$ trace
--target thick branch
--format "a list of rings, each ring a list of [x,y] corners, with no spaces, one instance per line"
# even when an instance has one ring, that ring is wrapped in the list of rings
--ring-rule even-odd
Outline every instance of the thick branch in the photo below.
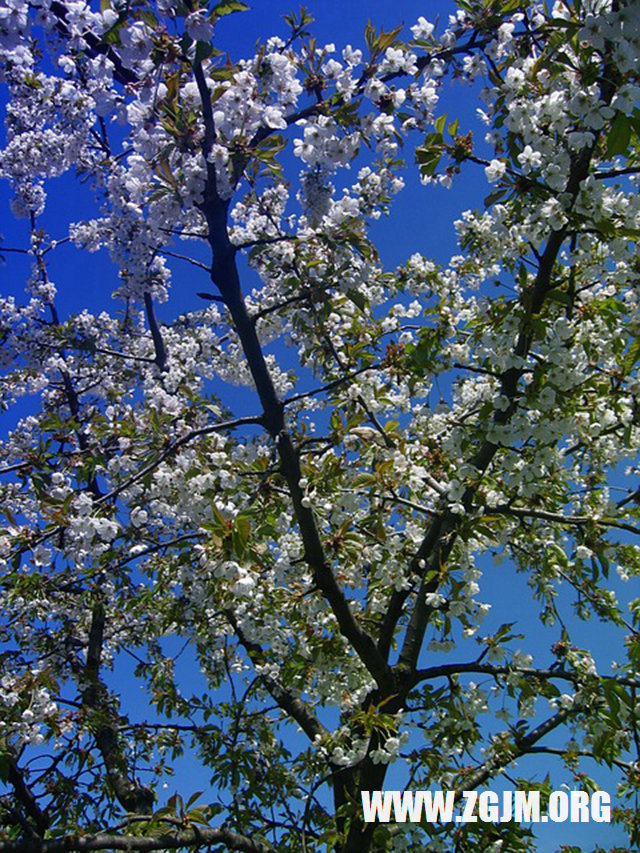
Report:
[[[203,71],[201,61],[195,61],[192,66],[202,106],[205,129],[205,136],[202,145],[202,149],[205,160],[207,160],[215,140],[216,136],[211,97]]]
[[[350,643],[378,685],[390,684],[389,668],[381,656],[373,639],[357,622],[325,556],[324,549],[313,511],[303,503],[304,494],[299,484],[302,477],[299,452],[287,430],[284,415],[284,406],[277,394],[256,331],[255,324],[249,314],[242,294],[235,257],[235,248],[230,242],[227,225],[228,203],[217,199],[212,189],[208,188],[202,209],[209,225],[209,240],[213,255],[212,280],[219,290],[229,311],[237,333],[263,409],[262,423],[276,443],[282,474],[286,480],[303,543],[305,560],[312,572],[315,584],[329,604],[338,623],[340,631]]]
[[[517,674],[529,678],[536,678],[544,680],[558,679],[575,683],[580,680],[576,673],[559,669],[539,669],[531,667],[511,667],[507,665],[497,665],[479,662],[469,662],[457,664],[445,664],[416,670],[412,678],[412,685],[417,685],[424,681],[461,674],[485,674],[496,677]]]
[[[217,844],[224,844],[228,849],[242,853],[274,853],[274,849],[269,845],[224,828],[191,827],[177,832],[151,836],[138,836],[111,834],[106,833],[88,836],[70,835],[38,842],[23,840],[0,840],[0,853],[73,853],[85,851],[116,850],[146,852],[151,851],[174,850],[182,848],[195,848]]]
[[[421,574],[422,580],[399,657],[400,670],[414,672],[432,609],[427,602],[428,595],[437,589],[441,572],[454,546],[461,518],[450,510],[444,499],[442,510],[431,524],[409,567],[410,574]],[[523,361],[529,352],[534,338],[531,319],[542,310],[547,294],[553,286],[553,270],[567,232],[562,229],[552,232],[539,259],[538,270],[532,286],[523,292],[520,301],[526,310],[513,351],[514,361]],[[510,367],[501,376],[500,395],[510,401],[506,409],[494,412],[493,423],[499,427],[508,423],[518,407],[518,384],[525,370],[521,367]],[[582,182],[588,175],[595,144],[582,150],[573,160],[566,191],[574,200],[577,196]],[[408,593],[402,592],[393,594],[380,638],[380,648],[388,654],[392,637]],[[499,448],[493,441],[486,438],[468,463],[481,475],[487,470]],[[472,507],[478,485],[469,485],[461,501],[467,511]],[[614,93],[608,91],[602,100],[609,101]]]
[[[144,301],[147,318],[154,346],[155,354],[155,362],[161,371],[166,370],[167,355],[166,350],[160,329],[157,322],[151,296],[149,292],[145,290],[144,297]]]
[[[528,678],[535,678],[543,680],[552,680],[556,679],[578,684],[584,681],[577,672],[556,668],[517,667],[508,665],[499,665],[474,661],[466,663],[450,664],[444,664],[416,670],[412,679],[413,687],[423,681],[460,674],[470,674],[475,673],[491,675],[495,677],[516,674]],[[612,676],[599,676],[600,682],[613,682],[630,687],[640,687],[640,681],[624,677]]]
[[[85,707],[97,712],[99,721],[94,733],[95,740],[104,762],[109,781],[120,804],[129,812],[145,814],[151,810],[155,798],[153,792],[130,778],[125,771],[126,764],[116,726],[112,723],[113,712],[107,705],[106,690],[100,679],[99,674],[104,635],[106,615],[103,603],[99,601],[94,605],[90,627],[85,672],[86,685],[82,692],[82,702]]]
[[[21,804],[27,816],[34,822],[37,833],[41,836],[45,833],[49,826],[49,821],[45,812],[40,808],[34,795],[27,785],[22,771],[18,766],[13,757],[9,754],[8,759],[7,780],[13,787],[17,802]]]

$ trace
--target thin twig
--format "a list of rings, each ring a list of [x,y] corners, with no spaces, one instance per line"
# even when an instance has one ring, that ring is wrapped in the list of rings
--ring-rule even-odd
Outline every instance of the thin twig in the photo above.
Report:
[[[211,271],[209,266],[189,256],[163,248],[157,248],[157,253],[176,259],[185,261],[208,273]]]
[[[289,397],[284,399],[283,404],[286,405],[314,396],[324,393],[349,381],[353,378],[361,374],[371,370],[376,370],[381,368],[381,364],[377,363],[372,365],[361,368],[347,375],[328,383],[325,385],[313,390]]]

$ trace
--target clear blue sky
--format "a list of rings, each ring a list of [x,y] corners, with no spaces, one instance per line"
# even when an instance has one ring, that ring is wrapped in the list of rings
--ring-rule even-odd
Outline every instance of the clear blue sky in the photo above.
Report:
[[[488,190],[481,167],[468,165],[451,190],[421,187],[411,162],[406,174],[407,187],[395,202],[391,218],[380,222],[372,229],[383,259],[391,268],[417,250],[443,263],[456,251],[453,222],[465,208],[480,206]],[[369,17],[376,26],[390,29],[403,22],[410,27],[421,14],[432,20],[439,14],[446,17],[454,6],[444,0],[374,0],[309,0],[307,7],[317,21],[311,28],[320,43],[335,42],[338,49],[349,43],[359,47],[363,42],[363,29]],[[58,307],[62,316],[86,306],[93,310],[112,307],[110,295],[117,285],[116,273],[105,254],[90,256],[70,248],[55,253],[51,275],[61,291]],[[220,22],[215,37],[217,46],[228,51],[234,60],[252,54],[257,40],[287,33],[281,16],[298,7],[294,0],[256,0],[251,13],[234,15]],[[50,203],[42,223],[54,238],[65,236],[66,223],[93,214],[88,188],[79,189],[72,176],[64,176],[51,190]],[[508,568],[494,574],[487,600],[497,600],[496,613],[491,618],[497,625],[507,617],[518,618],[521,602],[531,598],[524,577],[518,577]],[[616,834],[602,825],[578,826],[566,824],[541,828],[540,853],[549,853],[562,843],[583,843],[588,851],[595,842],[612,842]],[[451,117],[459,116],[461,133],[472,129],[478,141],[482,138],[482,126],[475,120],[475,108],[479,105],[474,93],[456,83],[449,88],[438,112],[448,112]],[[161,319],[169,320],[181,311],[201,307],[195,291],[205,289],[201,277],[180,265],[181,286],[179,299],[173,298],[158,311]],[[26,246],[27,223],[14,221],[8,207],[10,192],[5,182],[0,185],[0,233],[5,246]],[[11,258],[10,264],[0,270],[2,292],[20,296],[29,265],[18,258]],[[593,646],[593,630],[599,631],[600,658],[604,669],[611,658],[621,655],[615,641],[593,624],[583,629],[582,643]],[[200,775],[186,759],[171,786],[190,792],[206,783],[206,774]],[[539,629],[535,620],[525,619],[518,628],[533,633]],[[185,669],[186,681],[198,682],[196,674]],[[548,635],[540,651],[543,655],[548,649]],[[10,414],[2,431],[10,425]]]

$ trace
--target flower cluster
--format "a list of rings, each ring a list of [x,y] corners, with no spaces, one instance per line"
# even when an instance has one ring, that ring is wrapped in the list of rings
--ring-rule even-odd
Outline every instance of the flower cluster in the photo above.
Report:
[[[474,787],[547,743],[543,735],[570,725],[566,762],[573,770],[583,750],[620,770],[630,791],[638,784],[626,753],[637,743],[638,607],[621,582],[640,576],[637,521],[640,421],[638,132],[640,34],[634,4],[607,0],[526,4],[465,2],[443,26],[420,17],[405,33],[367,26],[363,47],[322,45],[308,35],[308,12],[288,16],[289,35],[272,37],[251,56],[235,60],[218,48],[219,19],[245,8],[243,3],[103,3],[99,13],[83,0],[6,0],[0,12],[0,56],[8,97],[0,177],[9,182],[25,242],[0,248],[8,267],[26,278],[26,298],[0,298],[0,406],[14,410],[0,439],[0,604],[0,737],[16,767],[15,809],[0,802],[0,827],[11,838],[92,833],[108,825],[139,834],[170,762],[186,748],[209,768],[226,828],[259,837],[272,825],[282,849],[358,848],[358,820],[348,805],[393,762],[404,766],[417,787]],[[488,186],[484,205],[475,198],[454,225],[460,247],[449,261],[414,252],[393,271],[373,241],[406,188],[419,216],[438,215],[425,194],[473,172]],[[627,634],[627,659],[611,670],[596,649],[581,649],[572,638],[592,616]],[[484,141],[438,106],[450,79],[480,94]],[[70,313],[70,252],[112,283],[113,304],[86,287],[87,308]],[[177,798],[164,832],[199,825],[198,842],[219,846],[217,808],[180,812]],[[83,182],[70,217],[51,216],[47,200],[76,174]],[[337,806],[332,815],[317,790],[330,781]],[[520,829],[508,826],[510,849],[521,849]],[[138,685],[146,691],[149,714],[140,716]],[[491,849],[489,836],[461,843]],[[141,830],[153,840],[157,822]]]

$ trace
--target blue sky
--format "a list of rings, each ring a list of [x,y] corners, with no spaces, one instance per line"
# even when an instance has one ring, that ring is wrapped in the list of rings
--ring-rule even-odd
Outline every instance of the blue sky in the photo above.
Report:
[[[467,165],[451,190],[422,186],[410,161],[405,176],[407,186],[394,203],[391,217],[374,225],[372,232],[384,262],[391,268],[417,251],[444,264],[456,250],[453,222],[466,208],[480,207],[489,189],[480,166]],[[369,17],[376,26],[390,29],[403,22],[409,27],[422,15],[432,20],[438,15],[446,17],[454,5],[443,0],[403,0],[367,2],[357,0],[310,0],[307,6],[317,21],[311,27],[319,43],[334,42],[338,50],[347,44],[362,45],[364,27]],[[52,262],[52,277],[60,289],[59,311],[63,317],[87,305],[93,310],[114,307],[110,295],[117,285],[115,270],[104,253],[89,257],[69,247],[56,252]],[[214,42],[236,59],[252,54],[256,41],[287,33],[282,16],[298,6],[290,0],[256,0],[250,13],[230,16],[219,23]],[[93,215],[94,209],[88,187],[79,188],[73,176],[66,175],[51,187],[50,202],[42,223],[54,238],[64,237],[63,223]],[[496,601],[496,613],[490,618],[496,628],[507,616],[514,620],[520,616],[521,604],[532,596],[524,577],[515,575],[510,567],[489,571],[488,599]],[[541,828],[541,853],[549,853],[561,843],[585,843],[585,850],[616,835],[602,825],[578,826],[567,824]],[[447,112],[451,118],[460,117],[460,132],[471,130],[480,145],[483,131],[476,119],[477,93],[453,82],[444,95],[438,113]],[[181,311],[202,307],[194,293],[205,288],[199,275],[180,265],[181,297],[159,308],[159,318],[169,320]],[[10,190],[4,182],[0,186],[0,232],[2,245],[19,247],[27,244],[27,223],[14,221],[9,211]],[[593,624],[582,627],[577,642],[592,647],[594,631],[598,634],[599,657],[605,670],[610,659],[621,656],[617,639]],[[12,257],[6,267],[0,267],[2,293],[20,296],[28,269],[26,260]],[[206,783],[206,775],[197,782],[198,772],[187,760],[172,784],[191,791]],[[538,622],[524,617],[517,627],[529,633],[539,630]],[[549,633],[540,645],[541,664],[549,646]],[[198,682],[197,676],[185,667],[185,681]],[[10,414],[2,431],[10,425]],[[475,647],[469,647],[469,658]]]
[[[450,190],[438,187],[425,188],[420,185],[410,148],[407,152],[408,167],[405,173],[406,189],[395,199],[391,217],[373,225],[372,233],[385,264],[392,266],[402,262],[417,250],[445,264],[456,249],[453,222],[464,209],[482,204],[488,188],[481,167],[469,164]],[[446,20],[454,5],[447,0],[382,2],[363,3],[357,0],[318,0],[307,5],[316,20],[310,28],[320,44],[333,42],[339,51],[345,44],[362,45],[365,25],[369,19],[379,28],[391,29],[404,21],[407,39],[411,37],[408,27],[415,23],[419,15]],[[285,0],[256,0],[249,13],[231,15],[219,21],[213,42],[235,59],[252,55],[257,41],[274,35],[287,36],[287,27],[282,16],[298,8],[298,4]],[[110,295],[116,285],[114,268],[106,261],[96,265],[96,256],[81,255],[71,247],[52,256],[54,281],[57,267],[65,274],[59,281],[59,310],[72,312],[84,306],[88,290],[105,307],[112,305]],[[67,174],[46,185],[50,190],[47,208],[40,224],[48,230],[52,238],[65,236],[65,223],[96,215],[90,187],[79,185],[74,176]],[[444,91],[438,113],[447,112],[451,118],[461,116],[460,131],[473,130],[476,142],[481,143],[483,128],[475,118],[477,100],[467,87],[455,83]],[[0,182],[0,245],[17,247],[25,244],[27,222],[14,220],[9,210],[11,192],[6,182]],[[2,291],[21,294],[24,276],[15,274],[3,282]],[[191,298],[187,305],[176,305],[174,293],[171,306],[177,311],[196,308]],[[179,266],[181,278],[190,275],[184,266]],[[23,272],[28,269],[28,262],[17,262]],[[83,285],[75,288],[69,286],[69,279]],[[12,268],[16,269],[16,258],[12,258]]]

